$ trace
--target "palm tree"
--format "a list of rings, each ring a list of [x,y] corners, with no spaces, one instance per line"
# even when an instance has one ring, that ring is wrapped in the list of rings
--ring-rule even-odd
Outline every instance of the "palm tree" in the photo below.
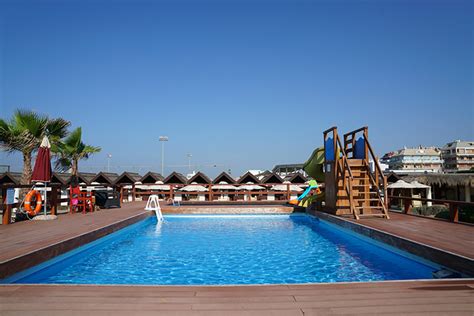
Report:
[[[21,180],[21,184],[30,184],[32,173],[32,153],[37,150],[44,136],[48,136],[53,145],[68,134],[67,128],[71,123],[61,118],[51,119],[46,116],[41,115],[29,110],[16,110],[11,120],[7,121],[0,119],[0,147],[9,152],[13,152],[18,151],[22,153],[23,157],[23,171]]]
[[[82,142],[82,133],[81,126],[70,133],[68,137],[54,145],[52,145],[52,151],[57,154],[58,158],[56,162],[56,168],[64,171],[71,169],[71,173],[73,177],[76,177],[78,172],[78,164],[79,160],[83,159],[87,159],[94,153],[100,152],[101,148],[87,145]]]

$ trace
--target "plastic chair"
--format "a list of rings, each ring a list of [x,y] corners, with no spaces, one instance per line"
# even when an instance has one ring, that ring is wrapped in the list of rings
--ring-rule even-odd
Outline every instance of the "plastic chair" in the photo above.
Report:
[[[93,212],[95,207],[94,205],[93,192],[81,191],[81,189],[78,185],[77,187],[70,187],[70,213],[76,213],[80,211],[84,214],[88,211]]]

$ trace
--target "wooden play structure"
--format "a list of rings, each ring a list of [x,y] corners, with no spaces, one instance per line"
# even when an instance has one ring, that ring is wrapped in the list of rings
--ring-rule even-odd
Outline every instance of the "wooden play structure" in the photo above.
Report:
[[[368,127],[363,127],[343,135],[343,142],[339,136],[337,127],[332,127],[324,132],[324,164],[323,168],[325,176],[325,211],[338,215],[351,215],[358,219],[368,217],[378,217],[389,218],[387,203],[387,182],[368,139]]]

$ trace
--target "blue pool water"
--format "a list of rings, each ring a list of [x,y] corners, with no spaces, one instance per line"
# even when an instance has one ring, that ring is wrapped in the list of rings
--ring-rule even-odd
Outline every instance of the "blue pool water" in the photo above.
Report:
[[[418,279],[431,278],[431,272],[437,268],[413,260],[368,242],[329,224],[307,215],[282,216],[269,215],[265,216],[167,216],[163,224],[157,224],[156,218],[150,218],[93,244],[79,249],[52,261],[13,277],[7,282],[20,283],[95,284],[153,284],[176,285],[247,284],[270,284]]]

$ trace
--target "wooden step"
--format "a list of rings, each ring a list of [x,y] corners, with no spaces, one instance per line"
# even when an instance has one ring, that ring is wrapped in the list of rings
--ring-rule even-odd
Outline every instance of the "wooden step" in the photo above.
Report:
[[[383,212],[383,207],[379,206],[357,206],[353,208],[358,209],[376,210],[379,210]]]
[[[365,164],[364,165],[364,160],[362,159],[357,159],[349,158],[351,159],[347,159],[348,164],[352,167],[353,166],[364,166]]]
[[[357,196],[369,194],[367,195],[371,196],[378,196],[378,193],[373,191],[363,192],[365,191],[358,191],[353,195]]]
[[[378,199],[371,199],[357,198],[352,199],[355,201],[366,201],[370,202],[381,201],[377,198]]]
[[[359,219],[360,218],[375,217],[381,217],[383,218],[387,216],[383,213],[376,213],[374,214],[358,214]]]

